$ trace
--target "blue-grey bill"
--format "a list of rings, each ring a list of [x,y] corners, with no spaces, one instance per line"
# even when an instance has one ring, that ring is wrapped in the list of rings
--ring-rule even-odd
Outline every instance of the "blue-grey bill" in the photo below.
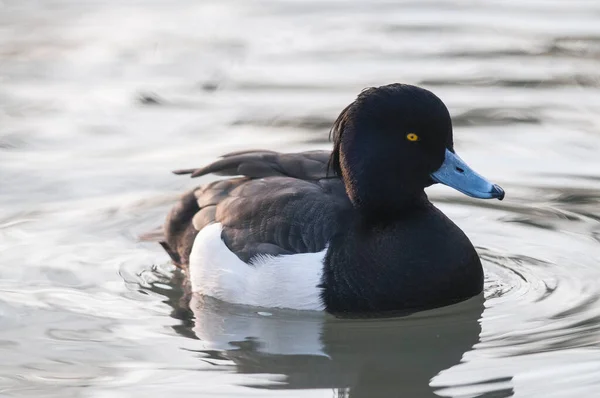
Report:
[[[476,198],[488,199],[495,198],[502,200],[505,195],[504,191],[500,186],[493,184],[470,168],[458,155],[446,149],[445,159],[441,167],[435,172],[431,174],[431,178],[436,182],[449,186],[469,196]]]

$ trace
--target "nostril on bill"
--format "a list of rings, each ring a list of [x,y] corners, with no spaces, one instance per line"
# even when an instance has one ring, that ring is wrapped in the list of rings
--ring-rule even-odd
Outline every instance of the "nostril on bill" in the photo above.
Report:
[[[455,168],[457,172],[462,173],[464,173],[464,169],[461,168],[457,166],[456,168]]]

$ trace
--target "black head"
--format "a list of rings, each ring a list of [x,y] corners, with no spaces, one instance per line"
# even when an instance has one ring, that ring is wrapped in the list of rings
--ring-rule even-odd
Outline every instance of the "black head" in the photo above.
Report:
[[[445,104],[430,91],[414,86],[402,84],[392,84],[363,90],[354,102],[345,108],[338,117],[331,132],[335,147],[330,160],[330,166],[344,181],[348,195],[355,206],[362,210],[381,211],[385,213],[406,211],[406,208],[423,202],[424,188],[433,183],[430,175],[440,168],[445,159],[446,149],[453,151],[453,142],[451,118]]]

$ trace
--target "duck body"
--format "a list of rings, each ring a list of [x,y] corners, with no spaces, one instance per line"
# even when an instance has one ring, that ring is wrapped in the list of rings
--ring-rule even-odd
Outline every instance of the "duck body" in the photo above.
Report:
[[[424,188],[436,182],[444,183],[473,196],[503,198],[503,191],[470,170],[453,152],[450,117],[443,103],[431,93],[415,86],[391,85],[364,91],[341,115],[333,126],[334,150],[286,154],[262,150],[231,153],[204,168],[181,170],[175,174],[190,174],[194,177],[210,174],[232,177],[201,186],[184,195],[166,219],[163,246],[175,263],[188,273],[192,291],[233,303],[307,310],[325,310],[332,313],[366,313],[420,310],[454,303],[479,294],[483,287],[483,272],[478,255],[466,235],[427,199]]]

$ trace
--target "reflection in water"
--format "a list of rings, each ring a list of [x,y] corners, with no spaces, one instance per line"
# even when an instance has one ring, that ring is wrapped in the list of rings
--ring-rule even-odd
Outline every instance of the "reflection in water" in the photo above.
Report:
[[[181,318],[182,310],[189,308],[193,324],[177,330],[182,335],[199,339],[206,360],[228,360],[234,362],[237,373],[284,375],[277,383],[253,384],[256,388],[279,389],[301,389],[336,388],[340,397],[386,397],[395,396],[422,397],[437,396],[429,381],[440,372],[459,363],[464,354],[478,342],[481,329],[479,322],[483,309],[483,297],[479,296],[459,304],[403,317],[368,319],[340,319],[323,313],[279,310],[264,310],[221,302],[210,298],[193,295],[187,307],[182,287],[169,291],[169,304],[173,306],[173,316]]]

